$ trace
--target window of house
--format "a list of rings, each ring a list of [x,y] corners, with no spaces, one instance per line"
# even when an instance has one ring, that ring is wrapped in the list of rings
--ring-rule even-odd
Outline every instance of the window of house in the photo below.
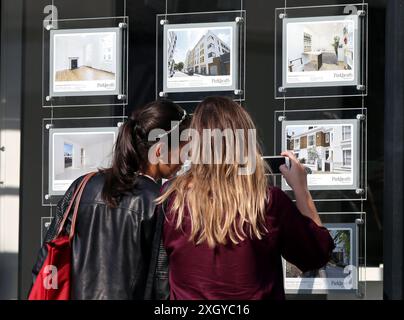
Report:
[[[342,139],[345,140],[351,140],[351,126],[343,126],[342,129]]]
[[[326,133],[325,136],[325,143],[329,144],[330,142],[330,133]]]
[[[294,139],[294,149],[299,149],[300,147],[300,139]]]
[[[315,146],[315,135],[309,135],[308,138],[308,146]]]
[[[345,149],[347,150],[343,150],[343,165],[346,166],[351,166],[352,158],[352,150],[350,149]]]

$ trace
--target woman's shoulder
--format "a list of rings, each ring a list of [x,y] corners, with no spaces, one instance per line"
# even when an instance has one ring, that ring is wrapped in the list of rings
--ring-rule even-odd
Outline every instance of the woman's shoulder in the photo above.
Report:
[[[273,186],[269,186],[271,187],[268,187],[268,197],[274,199],[282,201],[285,197],[289,198],[288,197],[284,191],[278,187]]]
[[[68,195],[66,194],[74,193],[77,189],[82,181],[88,174],[88,173],[78,177],[74,180],[73,181],[67,190],[65,194]],[[100,173],[98,172],[87,182],[87,186],[91,184],[89,183],[93,184],[94,181]],[[86,189],[88,189],[87,187]]]
[[[160,189],[161,185],[150,178],[146,176],[144,176],[140,175],[136,177],[134,185],[134,189],[135,191],[139,191],[143,193],[151,194],[157,197],[160,192]]]
[[[267,202],[266,209],[267,215],[277,215],[281,210],[283,208],[288,205],[292,202],[288,195],[282,190],[279,188],[274,186],[270,186],[268,189],[267,194]]]
[[[120,202],[120,206],[132,209],[137,212],[139,208],[147,208],[153,211],[155,206],[155,199],[159,196],[160,192],[160,185],[147,177],[137,176],[135,180],[132,190],[124,193],[122,197]]]
[[[84,190],[82,197],[82,201],[85,202],[91,202],[91,200],[99,200],[100,196],[101,193],[104,185],[105,177],[104,173],[99,171],[94,174],[87,183]],[[85,174],[76,179],[72,184],[71,188],[74,190],[78,187],[81,182],[87,175],[88,174]]]

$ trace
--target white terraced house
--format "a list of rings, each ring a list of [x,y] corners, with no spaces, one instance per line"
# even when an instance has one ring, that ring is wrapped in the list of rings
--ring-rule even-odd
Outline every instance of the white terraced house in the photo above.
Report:
[[[352,167],[352,125],[342,125],[329,127],[319,126],[308,127],[307,131],[297,134],[289,131],[287,139],[287,146],[288,150],[292,150],[301,162],[314,171],[321,172],[343,173],[351,171]]]

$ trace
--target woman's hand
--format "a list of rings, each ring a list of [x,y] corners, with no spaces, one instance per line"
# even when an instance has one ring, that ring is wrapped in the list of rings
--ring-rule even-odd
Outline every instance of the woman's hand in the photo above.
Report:
[[[281,153],[282,156],[289,158],[290,164],[290,169],[285,165],[280,166],[280,170],[289,186],[293,189],[295,195],[296,201],[296,205],[299,210],[303,215],[312,219],[318,226],[322,226],[321,220],[318,214],[317,210],[313,201],[307,185],[307,173],[304,166],[300,163],[292,152],[286,151]]]
[[[295,193],[298,192],[304,192],[308,191],[307,184],[307,173],[304,167],[297,159],[293,153],[289,151],[285,151],[280,154],[283,156],[289,158],[290,168],[285,165],[280,165],[280,170],[284,177],[288,185],[293,189]]]

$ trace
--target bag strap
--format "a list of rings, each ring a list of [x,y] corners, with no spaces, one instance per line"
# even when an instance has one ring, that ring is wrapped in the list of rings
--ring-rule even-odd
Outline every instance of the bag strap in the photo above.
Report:
[[[153,287],[156,270],[157,266],[160,247],[161,238],[162,234],[164,220],[165,218],[165,207],[167,200],[162,203],[162,204],[158,206],[157,215],[157,219],[155,233],[153,239],[151,256],[148,274],[146,283],[144,299],[147,300],[152,300]],[[163,194],[168,188],[169,183],[166,184],[161,193]]]
[[[56,235],[56,239],[62,233],[69,215],[74,203],[75,203],[75,205],[72,220],[71,228],[69,236],[69,238],[70,242],[73,236],[74,236],[74,232],[79,203],[83,192],[84,188],[88,182],[96,173],[97,172],[93,172],[86,175],[82,180],[79,185],[76,189],[71,199],[68,207],[63,215],[63,219],[60,224],[58,231]]]
[[[97,173],[95,172],[88,174],[85,178],[86,180],[83,184],[81,189],[77,197],[73,213],[72,221],[70,229],[70,233],[69,238],[70,242],[71,242],[73,238],[75,233],[75,229],[78,212],[79,207],[81,198],[84,191],[85,187],[90,179]]]

